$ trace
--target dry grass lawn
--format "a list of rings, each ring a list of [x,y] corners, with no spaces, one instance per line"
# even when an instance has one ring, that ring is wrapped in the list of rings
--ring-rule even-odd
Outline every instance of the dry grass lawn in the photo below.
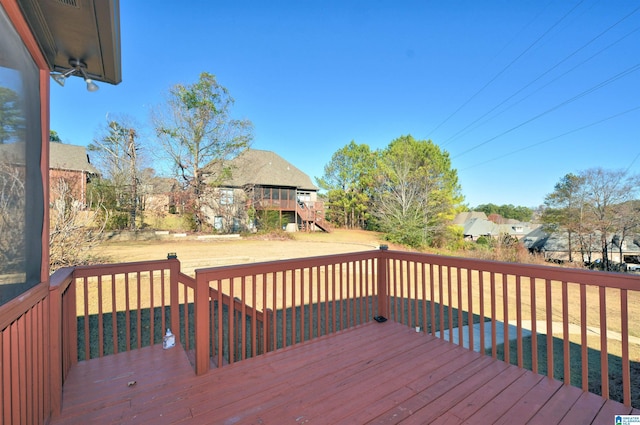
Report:
[[[165,259],[168,252],[176,252],[183,272],[193,276],[195,269],[219,266],[364,251],[377,249],[382,242],[379,234],[372,232],[338,229],[331,233],[293,233],[293,239],[208,239],[200,240],[193,236],[182,238],[166,237],[160,240],[144,241],[122,241],[108,242],[96,248],[94,254],[113,262],[124,262]],[[619,316],[619,293],[614,290],[607,290],[607,305],[611,312],[607,317],[607,327],[610,339],[609,353],[620,354],[619,340],[616,336],[622,331]],[[640,292],[629,293],[630,337],[630,352],[632,360],[640,360]],[[458,278],[454,272],[451,278],[451,300],[445,284],[443,296],[443,302],[466,311],[469,307],[467,276],[464,272],[460,277],[460,285],[462,304],[458,306]],[[592,330],[600,327],[598,291],[590,288],[587,292],[587,324]],[[580,324],[579,295],[578,286],[570,285],[568,289],[568,315],[570,323]],[[544,321],[546,317],[545,283],[537,281],[536,302],[536,320]],[[507,279],[508,321],[514,323],[516,309],[515,278],[511,276]],[[552,313],[550,319],[554,322],[562,323],[561,291],[558,284],[553,284]],[[523,279],[521,304],[523,321],[531,321],[531,309],[528,279]],[[496,300],[494,318],[504,321],[502,277],[496,274]],[[491,317],[489,276],[484,276],[485,316]],[[600,349],[600,340],[597,332],[590,331],[588,341],[590,348]],[[411,298],[422,298],[421,288],[402,291]],[[111,304],[109,287],[105,287],[104,310],[108,311]],[[273,308],[280,308],[291,303],[278,297]],[[472,301],[474,313],[479,313],[479,301],[476,294]],[[580,343],[579,333],[571,332],[570,342]],[[473,291],[477,294],[478,275],[473,272]],[[562,337],[562,330],[554,326],[553,334],[557,337]],[[539,323],[537,332],[546,333],[545,323]],[[441,298],[436,286],[435,301]],[[261,310],[262,306],[258,301],[255,306]],[[135,301],[130,293],[129,297],[135,306]],[[257,301],[263,299],[258,292]],[[319,301],[314,296],[311,302]],[[118,299],[124,294],[116,294]],[[122,303],[118,301],[118,310]]]
[[[165,259],[168,252],[175,252],[180,260],[183,272],[192,276],[194,269],[228,265],[278,260],[305,257],[337,254],[378,249],[383,242],[378,233],[356,230],[344,230],[338,229],[330,233],[295,233],[290,240],[279,240],[251,238],[245,239],[204,239],[200,240],[193,236],[184,238],[166,237],[162,239],[149,241],[124,241],[106,242],[95,248],[92,253],[111,262],[127,262]]]

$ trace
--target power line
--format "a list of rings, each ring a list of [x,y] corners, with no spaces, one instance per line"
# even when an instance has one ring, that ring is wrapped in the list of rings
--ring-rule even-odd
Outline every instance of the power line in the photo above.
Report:
[[[465,131],[507,102],[516,96],[581,51],[628,18],[640,10],[640,6],[635,9],[601,32],[597,35],[540,75],[485,113],[444,141],[441,146],[445,146],[456,139],[461,133],[468,134]],[[540,90],[561,77],[574,70],[579,66],[594,58],[596,56],[607,50],[624,39],[640,29],[639,27],[607,46],[569,70],[542,87],[526,96],[521,99],[480,124],[481,125],[486,123],[528,98]],[[472,128],[474,129],[478,127],[478,126]]]
[[[640,151],[634,158],[631,162],[629,166],[625,169],[624,174],[626,174],[631,168],[636,161],[640,156]]]
[[[559,135],[546,139],[499,156],[490,159],[464,168],[460,171],[465,171],[501,159],[538,146],[563,137],[597,125],[610,120],[635,111],[640,110],[640,106],[635,107],[594,122],[563,133]],[[627,172],[636,160],[640,157],[640,152],[635,158],[627,169]]]
[[[501,133],[486,140],[452,157],[454,159],[464,155],[485,145],[496,139],[505,135],[523,126],[536,120],[541,117],[581,98],[603,87],[640,69],[640,62],[622,72],[588,89],[569,99],[564,101],[557,105],[543,112],[538,114],[531,118],[526,120],[521,123],[506,130]]]
[[[582,0],[577,4],[557,21],[523,51],[500,71],[459,107],[439,124],[432,130],[428,134],[430,135],[436,131],[450,119],[454,116],[490,85],[509,69],[513,65],[530,50],[537,44],[558,25],[577,8],[582,4],[584,0]]]

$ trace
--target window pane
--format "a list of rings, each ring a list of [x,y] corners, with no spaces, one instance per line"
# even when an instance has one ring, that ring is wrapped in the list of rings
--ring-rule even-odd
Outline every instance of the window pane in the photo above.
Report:
[[[40,279],[42,226],[43,220],[43,196],[40,166],[41,133],[40,116],[39,72],[27,50],[2,9],[0,8],[0,273],[0,306],[38,283]]]

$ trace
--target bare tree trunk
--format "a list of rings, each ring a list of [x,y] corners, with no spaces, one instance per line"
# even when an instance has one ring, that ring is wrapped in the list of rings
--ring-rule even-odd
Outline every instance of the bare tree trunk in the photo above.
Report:
[[[131,196],[130,219],[130,228],[135,231],[137,227],[136,222],[136,214],[138,205],[137,186],[136,163],[136,157],[135,138],[136,134],[134,129],[129,129],[129,141],[128,148],[130,159]]]

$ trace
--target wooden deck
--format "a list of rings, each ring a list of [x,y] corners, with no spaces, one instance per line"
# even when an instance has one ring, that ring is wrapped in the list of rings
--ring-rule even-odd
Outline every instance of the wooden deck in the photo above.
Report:
[[[184,422],[188,424],[361,424],[365,423],[442,424],[479,423],[583,424],[592,423],[613,424],[615,414],[640,414],[622,405],[504,363],[389,321],[381,324],[374,322],[218,369],[213,369],[203,376],[195,376],[186,354],[180,347],[166,350],[156,346],[79,363],[71,370],[63,391],[63,411],[51,424],[122,424],[163,424]]]

